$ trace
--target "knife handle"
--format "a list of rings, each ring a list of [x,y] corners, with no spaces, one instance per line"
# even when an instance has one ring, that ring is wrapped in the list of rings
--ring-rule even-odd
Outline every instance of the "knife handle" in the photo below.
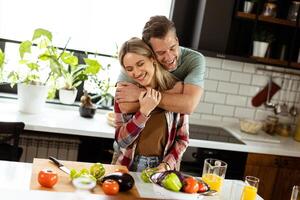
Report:
[[[59,167],[60,167],[64,165],[61,163],[55,158],[51,156],[49,156],[49,159],[52,161]]]

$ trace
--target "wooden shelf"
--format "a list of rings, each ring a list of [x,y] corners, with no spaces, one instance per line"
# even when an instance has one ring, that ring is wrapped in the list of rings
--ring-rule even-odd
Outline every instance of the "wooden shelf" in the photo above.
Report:
[[[256,16],[257,15],[249,13],[241,12],[237,12],[236,16],[240,18],[251,19],[251,20],[255,20]]]
[[[292,62],[290,65],[294,68],[300,69],[300,63]]]
[[[258,17],[259,22],[260,21],[261,21],[275,24],[287,26],[296,27],[296,22],[284,19],[283,19],[272,17],[260,15]],[[248,19],[253,20],[257,19],[255,14],[241,12],[237,12],[236,16],[240,18]]]
[[[294,27],[296,27],[296,22],[288,20],[277,18],[273,17],[269,17],[260,15],[258,18],[260,21],[272,23],[276,24],[289,26]]]
[[[276,59],[270,58],[258,57],[252,56],[250,57],[258,62],[266,64],[275,65],[280,65],[285,66],[289,63],[287,61],[283,60]]]

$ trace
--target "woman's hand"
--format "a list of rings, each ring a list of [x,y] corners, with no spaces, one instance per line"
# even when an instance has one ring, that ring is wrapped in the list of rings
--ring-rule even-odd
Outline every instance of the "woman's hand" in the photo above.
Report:
[[[170,168],[168,164],[164,162],[160,163],[157,167],[157,172],[163,172],[169,170],[170,170]]]
[[[149,115],[154,108],[158,105],[161,99],[161,93],[155,90],[156,89],[149,88],[145,88],[148,90],[146,91],[142,91],[139,97],[140,108],[140,112],[146,116],[150,116]]]

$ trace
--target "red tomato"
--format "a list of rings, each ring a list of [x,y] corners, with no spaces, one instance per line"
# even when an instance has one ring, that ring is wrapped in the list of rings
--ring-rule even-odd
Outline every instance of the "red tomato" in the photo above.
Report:
[[[188,177],[184,179],[183,182],[184,183],[183,186],[183,191],[187,193],[197,193],[199,189],[198,181],[193,177]]]
[[[53,171],[50,169],[44,169],[40,171],[38,175],[38,181],[40,184],[41,185],[48,188],[52,188],[57,182],[58,181],[58,177],[57,173]]]
[[[206,192],[208,189],[208,187],[203,183],[199,181],[198,183],[199,187],[198,192],[201,193]]]
[[[110,179],[108,179],[104,181],[102,185],[102,190],[103,190],[105,194],[110,195],[114,195],[118,193],[119,191],[119,185],[117,181]]]

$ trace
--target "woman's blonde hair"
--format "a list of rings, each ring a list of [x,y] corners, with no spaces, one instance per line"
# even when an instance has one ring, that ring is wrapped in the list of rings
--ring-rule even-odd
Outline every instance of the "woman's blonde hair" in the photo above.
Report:
[[[123,62],[124,56],[128,53],[134,53],[143,56],[147,57],[150,59],[154,59],[153,67],[155,68],[155,77],[154,77],[156,82],[157,90],[162,91],[167,90],[173,88],[175,84],[178,80],[169,72],[162,67],[157,61],[155,57],[154,53],[150,47],[141,39],[136,37],[134,37],[123,43],[123,44],[119,52],[119,59],[120,63],[124,68],[124,64]]]

